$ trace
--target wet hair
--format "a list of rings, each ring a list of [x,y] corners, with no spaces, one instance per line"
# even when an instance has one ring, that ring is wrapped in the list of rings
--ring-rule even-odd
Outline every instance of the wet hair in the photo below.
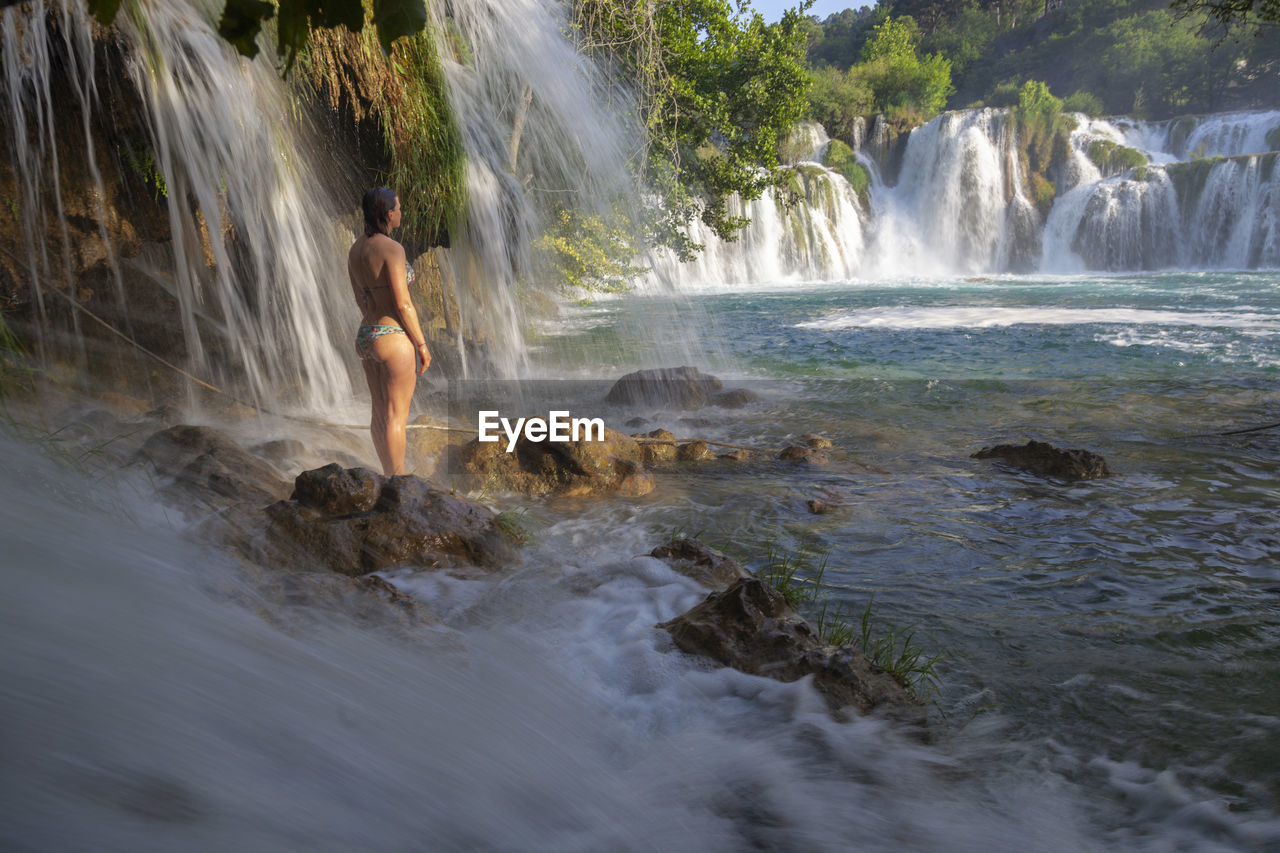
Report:
[[[371,236],[376,233],[386,233],[386,228],[390,212],[395,208],[397,197],[395,192],[385,187],[380,187],[369,190],[363,197],[362,206],[365,223],[365,236]]]

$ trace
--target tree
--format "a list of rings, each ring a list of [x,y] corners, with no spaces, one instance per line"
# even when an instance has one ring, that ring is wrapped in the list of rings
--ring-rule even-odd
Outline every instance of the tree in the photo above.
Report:
[[[747,221],[729,214],[728,200],[735,194],[746,200],[758,198],[771,181],[767,171],[777,164],[777,143],[804,114],[810,80],[804,62],[809,23],[803,14],[809,0],[786,12],[778,24],[769,24],[743,0],[602,0],[578,0],[575,18],[584,50],[611,58],[636,96],[649,133],[649,149],[639,169],[664,198],[667,215],[655,237],[687,252],[694,247],[680,244],[679,227],[696,213],[722,237],[731,238]]]
[[[864,82],[872,92],[874,107],[881,112],[895,108],[905,108],[917,111],[928,117],[941,111],[954,90],[951,83],[951,65],[949,60],[937,53],[921,57],[917,51],[920,35],[914,20],[907,16],[900,18],[890,18],[875,27],[871,39],[863,46],[861,63],[850,70],[852,76]]]
[[[1252,30],[1259,36],[1263,30],[1280,26],[1280,0],[1173,0],[1171,6],[1180,17],[1188,17],[1203,12],[1210,21],[1221,24],[1229,28],[1236,27],[1246,30]]]

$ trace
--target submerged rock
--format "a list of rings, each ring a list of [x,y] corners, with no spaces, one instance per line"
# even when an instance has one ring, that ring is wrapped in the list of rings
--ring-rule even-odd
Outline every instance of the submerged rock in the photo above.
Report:
[[[506,439],[495,442],[472,441],[462,448],[458,464],[461,484],[468,489],[493,489],[531,495],[577,496],[610,493],[626,496],[641,496],[654,488],[653,475],[643,468],[644,455],[639,444],[631,437],[606,428],[603,441],[588,440],[584,437],[570,442],[531,441],[521,434],[512,452],[507,452]]]
[[[739,579],[752,577],[749,572],[736,561],[719,551],[696,540],[685,538],[675,538],[652,550],[651,556],[661,559],[683,574],[707,586],[724,587]]]
[[[737,670],[789,682],[812,675],[815,688],[823,695],[832,711],[851,706],[864,714],[875,709],[920,720],[923,716],[918,703],[887,673],[867,661],[860,651],[850,646],[834,647],[825,645],[812,628],[786,602],[781,593],[760,578],[743,577],[721,592],[711,592],[703,602],[676,618],[657,626],[669,632],[676,646],[686,653],[705,657]]]
[[[695,410],[708,405],[711,393],[721,389],[722,383],[718,378],[702,373],[694,367],[683,366],[675,368],[664,368],[638,371],[625,375],[615,383],[604,399],[612,404]]]
[[[361,575],[402,564],[429,567],[477,566],[490,569],[519,560],[513,547],[496,523],[496,515],[486,507],[431,487],[413,475],[385,477],[363,469],[342,469],[337,463],[299,475],[292,498],[267,506],[266,550],[269,558],[293,568],[312,571],[330,570],[348,575]]]
[[[188,425],[177,425],[155,432],[139,450],[135,458],[151,465],[158,475],[173,477],[173,481],[162,491],[179,506],[222,506],[237,502],[264,504],[284,497],[289,491],[287,482],[269,465],[246,451],[224,433],[214,428]]]
[[[802,463],[813,465],[827,464],[830,460],[829,455],[813,447],[802,445],[790,445],[778,453],[777,458],[783,461]]]
[[[1024,445],[998,445],[984,448],[973,454],[971,458],[984,459],[997,459],[1011,466],[1022,469],[1041,477],[1071,480],[1103,478],[1113,473],[1102,456],[1082,449],[1061,449],[1047,443],[1033,440]]]

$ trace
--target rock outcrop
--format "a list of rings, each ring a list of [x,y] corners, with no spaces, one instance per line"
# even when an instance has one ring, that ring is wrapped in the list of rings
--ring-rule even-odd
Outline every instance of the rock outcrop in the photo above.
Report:
[[[630,437],[606,428],[603,441],[589,440],[584,437],[569,442],[531,441],[522,434],[512,452],[508,452],[506,439],[495,442],[472,441],[462,448],[458,464],[460,481],[465,488],[515,492],[527,495],[578,496],[596,494],[612,494],[632,497],[646,494],[654,488],[653,476],[643,466],[644,454],[639,444]]]
[[[520,561],[513,547],[496,523],[496,515],[485,507],[429,486],[415,476],[384,477],[364,469],[346,469],[334,464],[299,474],[292,497],[267,506],[266,552],[271,562],[303,571],[332,571],[355,576],[404,564],[425,567],[471,566],[493,568]]]
[[[696,540],[685,538],[675,538],[652,550],[651,556],[661,559],[683,574],[707,586],[720,588],[727,586],[740,579],[753,577],[739,563],[721,552]]]
[[[214,506],[218,507],[237,502],[263,504],[282,498],[289,493],[288,484],[271,466],[246,451],[222,431],[210,427],[179,425],[155,432],[136,453],[137,459],[152,466],[157,474],[174,478],[164,489],[164,495],[179,506],[188,509]]]
[[[658,626],[667,630],[678,648],[687,653],[704,657],[741,671],[789,682],[812,675],[815,688],[824,696],[833,712],[850,706],[863,713],[881,711],[919,721],[924,717],[919,705],[890,675],[867,661],[860,651],[850,646],[834,647],[825,645],[812,629],[786,602],[781,593],[759,578],[745,577],[736,581],[723,591],[710,593],[704,601],[687,612]]]
[[[718,378],[703,373],[694,367],[684,366],[675,368],[664,368],[638,371],[625,375],[615,383],[606,396],[606,402],[621,405],[688,410],[695,410],[706,406],[710,401],[712,393],[721,390],[722,384]]]
[[[1024,445],[998,445],[984,448],[973,454],[971,458],[984,459],[997,459],[1011,466],[1022,469],[1041,477],[1068,480],[1098,479],[1113,474],[1102,456],[1082,449],[1061,449],[1047,443],[1033,440]]]

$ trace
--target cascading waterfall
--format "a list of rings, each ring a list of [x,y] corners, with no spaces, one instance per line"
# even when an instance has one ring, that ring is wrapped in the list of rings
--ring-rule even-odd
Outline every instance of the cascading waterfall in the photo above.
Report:
[[[293,128],[282,82],[269,62],[243,62],[214,32],[208,11],[188,2],[145,2],[117,16],[129,74],[140,94],[157,167],[166,184],[173,255],[154,264],[128,263],[123,273],[146,276],[168,288],[180,307],[172,323],[183,334],[193,370],[226,385],[243,381],[257,398],[284,399],[310,409],[325,408],[350,395],[351,382],[337,347],[348,331],[335,329],[346,287],[342,262],[345,241],[326,214],[328,207],[307,164],[306,145]],[[46,195],[53,200],[66,239],[49,82],[52,76],[43,1],[26,10],[5,10],[5,71],[17,172],[23,177],[22,208],[32,250],[28,270],[35,289],[51,281],[70,281],[70,264],[54,268],[39,235]],[[81,101],[90,156],[89,113],[99,109],[93,84],[91,21],[78,2],[59,5],[61,25]],[[230,357],[217,360],[210,357],[210,329],[215,329]],[[40,135],[36,141],[23,138],[34,117]],[[108,260],[117,279],[123,270],[113,254]]]
[[[1045,220],[1026,196],[1019,154],[1004,111],[985,109],[945,113],[911,133],[896,187],[881,181],[872,158],[859,157],[871,177],[869,210],[849,212],[850,189],[844,177],[811,164],[792,167],[806,187],[830,181],[831,191],[805,193],[807,209],[796,214],[772,196],[736,208],[754,220],[735,243],[721,242],[696,223],[689,233],[708,247],[703,256],[688,265],[673,264],[663,274],[689,288],[798,280],[947,275],[1037,270],[1049,273],[1167,269],[1231,269],[1280,267],[1280,175],[1273,150],[1280,130],[1280,112],[1236,113],[1157,123],[1077,118],[1070,155],[1056,176],[1058,194]],[[1098,141],[1139,149],[1152,165],[1106,176],[1089,158],[1089,146]],[[829,234],[841,250],[833,256],[827,242],[806,239],[814,233]]]
[[[629,126],[627,104],[609,104],[600,84],[606,77],[563,36],[567,28],[564,5],[548,0],[448,0],[430,5],[439,16],[437,27],[460,34],[464,47],[456,53],[448,38],[440,41],[450,100],[468,151],[466,219],[453,245],[455,271],[473,285],[472,301],[480,306],[502,351],[489,354],[497,372],[513,377],[529,369],[523,342],[523,311],[516,294],[537,267],[532,244],[559,209],[573,209],[606,217],[640,197],[627,168],[638,138],[637,126]]]

